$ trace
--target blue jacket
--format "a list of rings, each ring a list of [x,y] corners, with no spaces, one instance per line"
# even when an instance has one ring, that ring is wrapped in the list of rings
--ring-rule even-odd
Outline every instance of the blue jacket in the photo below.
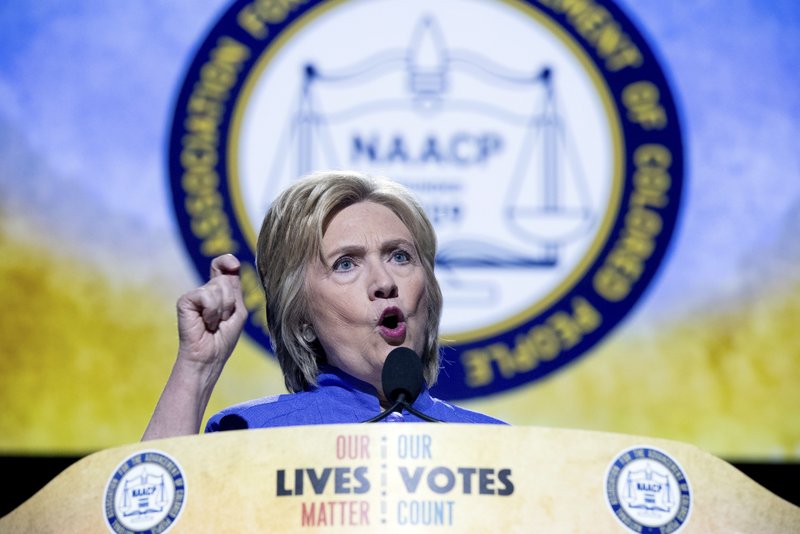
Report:
[[[206,432],[244,428],[260,428],[303,425],[360,423],[379,414],[382,410],[374,387],[350,376],[335,367],[323,366],[320,370],[317,387],[302,392],[264,397],[229,407],[211,417],[206,426]],[[414,403],[412,408],[424,414],[444,422],[491,424],[507,424],[502,421],[476,412],[457,407],[432,397],[425,387]],[[400,413],[393,413],[381,422],[424,422],[420,418],[404,410]]]

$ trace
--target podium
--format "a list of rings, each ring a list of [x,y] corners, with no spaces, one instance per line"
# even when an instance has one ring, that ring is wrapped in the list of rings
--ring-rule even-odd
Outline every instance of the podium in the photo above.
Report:
[[[83,533],[172,532],[512,532],[777,533],[800,532],[800,509],[766,490],[729,464],[693,446],[681,442],[612,433],[535,427],[421,423],[415,424],[330,425],[232,431],[135,443],[96,452],[73,464],[15,510],[0,519],[0,532],[79,532]]]

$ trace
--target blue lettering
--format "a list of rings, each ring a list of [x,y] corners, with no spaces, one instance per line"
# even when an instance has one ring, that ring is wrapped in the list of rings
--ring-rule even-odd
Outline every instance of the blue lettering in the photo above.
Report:
[[[349,476],[350,472],[349,468],[336,467],[335,472],[335,494],[350,493],[350,485],[349,487],[350,480]]]
[[[639,482],[641,483],[637,483],[637,489],[641,491],[656,492],[661,491],[661,485],[656,483],[643,483]]]
[[[408,501],[402,500],[398,502],[397,515],[397,521],[399,525],[453,525],[453,515],[454,501],[420,501],[414,500]]]
[[[398,159],[402,162],[408,162],[409,157],[405,143],[402,137],[398,135],[392,139],[392,143],[386,158],[387,162],[393,162]]]
[[[498,480],[503,484],[503,488],[498,489],[497,495],[506,496],[513,494],[514,488],[513,482],[510,479],[511,473],[511,469],[500,469],[498,472]]]
[[[361,137],[356,135],[352,139],[353,141],[351,159],[354,161],[358,161],[363,154],[371,162],[375,162],[377,159],[377,140],[374,135],[369,141],[364,141]]]
[[[331,473],[331,468],[324,468],[318,477],[317,473],[315,469],[311,468],[306,470],[309,479],[316,494],[322,494],[329,478]]]
[[[472,476],[478,471],[474,468],[469,468],[463,467],[457,469],[457,472],[462,475],[463,479],[463,490],[464,494],[471,494],[472,490]]]
[[[491,495],[496,494],[493,487],[494,481],[493,477],[494,473],[494,469],[480,469],[479,472],[479,493],[482,494]]]
[[[430,435],[422,434],[424,435],[400,435],[398,438],[398,454],[399,458],[432,458],[431,449],[432,439]]]
[[[451,139],[450,150],[451,156],[454,160],[463,165],[470,163],[467,155],[461,152],[460,148],[470,141],[470,136],[465,133],[458,133]]]
[[[359,494],[365,493],[369,491],[370,487],[370,483],[366,476],[367,471],[367,467],[362,466],[356,468],[354,472],[354,477],[360,484],[358,487],[354,488],[354,493]]]
[[[463,131],[454,133],[448,138],[430,134],[420,140],[408,140],[403,135],[397,134],[383,140],[376,133],[365,137],[358,134],[353,134],[351,145],[351,161],[357,165],[365,161],[369,163],[384,163],[432,165],[450,164],[461,166],[484,164],[492,157],[500,152],[503,147],[502,137],[495,133],[486,132],[475,134]]]
[[[426,141],[421,154],[420,159],[421,162],[428,163],[430,159],[437,163],[441,163],[443,159],[441,152],[438,147],[437,139],[433,136],[429,136]]]
[[[485,162],[491,154],[498,152],[502,147],[502,139],[498,136],[494,134],[488,134],[478,137],[478,154],[476,162],[481,163]]]
[[[399,470],[407,491],[410,493],[415,493],[419,484],[424,468],[420,467],[415,468],[413,475],[409,475],[408,471],[406,467],[399,467]]]
[[[445,467],[434,467],[429,473],[427,479],[429,488],[437,493],[443,494],[452,490],[455,484],[455,476],[451,470]],[[444,476],[444,484],[440,485],[437,480],[438,475]]]
[[[285,470],[281,469],[276,472],[277,478],[276,485],[277,483],[276,494],[278,496],[287,496],[293,494],[292,490],[286,488],[285,479]]]
[[[148,496],[152,494],[156,491],[156,486],[151,486],[146,488],[136,488],[132,490],[132,496],[137,497]]]
[[[408,493],[415,493],[423,479],[423,474],[428,489],[436,493],[445,494],[453,491],[458,486],[463,494],[467,495],[472,494],[474,489],[480,495],[496,495],[507,496],[514,493],[514,485],[511,479],[512,470],[507,468],[498,470],[490,468],[459,467],[454,470],[444,466],[436,466],[426,471],[426,467],[418,466],[411,473],[407,467],[400,466],[398,470]]]

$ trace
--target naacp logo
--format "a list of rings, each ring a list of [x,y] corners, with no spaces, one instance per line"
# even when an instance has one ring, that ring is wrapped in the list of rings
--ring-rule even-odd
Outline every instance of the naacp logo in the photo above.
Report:
[[[176,105],[170,141],[170,177],[175,210],[187,248],[204,279],[214,256],[231,251],[243,261],[242,277],[246,304],[252,315],[245,331],[268,351],[269,341],[254,262],[256,234],[268,207],[279,191],[301,175],[320,169],[351,169],[388,176],[406,185],[418,196],[435,226],[440,246],[436,262],[445,305],[442,327],[446,378],[435,389],[440,398],[457,399],[486,395],[538,380],[587,352],[624,318],[641,296],[660,265],[672,235],[679,208],[683,178],[683,150],[678,116],[664,73],[643,37],[617,6],[607,0],[569,3],[558,0],[477,2],[457,0],[382,0],[371,2],[242,0],[234,2],[208,33],[188,70]]]
[[[635,532],[650,534],[667,534],[678,531],[686,522],[691,510],[691,490],[683,469],[670,457],[662,451],[647,447],[639,447],[626,450],[618,456],[611,465],[606,476],[606,496],[613,512],[620,522]]]
[[[108,482],[105,494],[104,511],[109,529],[115,534],[128,534],[145,532],[155,534],[164,532],[170,528],[178,518],[182,510],[186,494],[186,488],[183,474],[176,461],[164,453],[155,451],[145,451],[133,455],[120,464]]]

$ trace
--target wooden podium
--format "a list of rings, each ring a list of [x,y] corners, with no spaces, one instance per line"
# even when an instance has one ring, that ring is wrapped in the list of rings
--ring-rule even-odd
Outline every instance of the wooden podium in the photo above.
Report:
[[[800,532],[800,509],[767,491],[729,464],[688,444],[659,439],[597,432],[530,427],[446,424],[361,424],[234,431],[137,443],[96,452],[73,464],[18,508],[0,520],[0,532],[78,532],[82,533],[131,532],[421,532],[672,532],[701,533],[722,532],[781,533]]]

